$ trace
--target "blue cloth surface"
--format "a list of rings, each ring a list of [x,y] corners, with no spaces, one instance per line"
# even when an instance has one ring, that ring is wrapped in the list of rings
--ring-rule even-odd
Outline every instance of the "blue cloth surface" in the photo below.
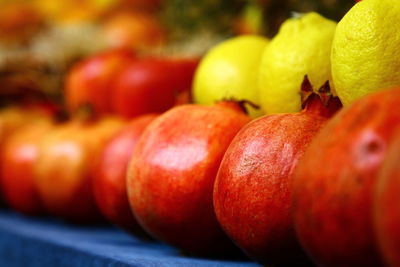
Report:
[[[157,242],[144,242],[110,226],[79,226],[67,224],[51,218],[34,218],[22,216],[9,211],[0,211],[0,266],[9,267],[20,266],[29,267],[50,266],[54,267],[97,266],[121,267],[134,266],[240,266],[258,266],[255,262],[246,261],[228,261],[186,257],[181,255],[178,250]]]

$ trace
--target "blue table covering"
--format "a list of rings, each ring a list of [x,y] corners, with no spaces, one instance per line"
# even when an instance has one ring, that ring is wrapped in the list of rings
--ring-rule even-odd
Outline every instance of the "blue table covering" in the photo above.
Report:
[[[186,257],[181,255],[178,250],[157,242],[145,242],[137,239],[111,226],[79,226],[67,224],[52,218],[34,218],[22,216],[9,211],[0,211],[0,266],[9,267],[19,266],[28,267],[50,266],[59,267],[75,267],[106,266],[115,267],[138,266],[247,266],[259,266],[252,261],[228,261]]]

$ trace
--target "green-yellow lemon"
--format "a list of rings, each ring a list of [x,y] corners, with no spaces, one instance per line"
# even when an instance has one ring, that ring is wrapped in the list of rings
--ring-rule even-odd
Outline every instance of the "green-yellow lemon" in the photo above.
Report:
[[[232,99],[240,101],[245,100],[249,101],[259,106],[258,71],[261,60],[261,56],[268,43],[268,39],[264,37],[256,35],[244,35],[227,40],[217,45],[210,50],[201,61],[195,74],[193,90],[193,95],[195,103],[204,104],[212,104],[218,101]],[[252,117],[256,117],[263,114],[259,109],[255,109],[248,105],[246,107]]]
[[[333,79],[336,91],[343,104],[347,105],[367,94],[380,90],[400,86],[400,1],[396,0],[363,0],[355,5],[343,18],[338,25],[333,43],[331,59]]]
[[[305,75],[307,75],[314,89],[321,87],[326,81],[331,80],[331,66],[330,59],[332,42],[334,35],[336,26],[336,22],[327,19],[316,13],[308,13],[295,18],[290,18],[283,23],[278,33],[271,41],[264,51],[260,68],[260,93],[262,109],[268,114],[277,113],[287,113],[298,112],[301,108],[301,102],[300,91]]]

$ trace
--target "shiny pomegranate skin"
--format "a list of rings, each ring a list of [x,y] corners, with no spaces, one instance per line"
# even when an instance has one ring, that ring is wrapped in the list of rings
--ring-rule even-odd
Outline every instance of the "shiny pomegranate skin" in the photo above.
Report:
[[[317,95],[302,112],[289,114],[280,114],[265,116],[246,125],[236,136],[229,147],[220,166],[214,189],[214,205],[218,220],[229,237],[252,258],[264,264],[270,264],[274,266],[310,266],[309,261],[300,247],[294,232],[293,222],[291,216],[292,190],[292,178],[295,167],[311,140],[326,122],[330,114]]]
[[[389,266],[395,267],[400,266],[400,152],[400,131],[396,133],[396,138],[390,145],[389,151],[379,175],[376,189],[374,207],[375,228],[379,242],[380,250]]]
[[[325,266],[381,266],[382,262],[378,252],[373,228],[372,211],[373,192],[377,179],[377,175],[387,151],[387,147],[400,123],[400,113],[398,109],[400,102],[400,89],[388,90],[366,96],[340,112],[328,123],[312,142],[299,164],[295,175],[294,214],[295,228],[302,245],[318,265]]]
[[[187,58],[182,59],[176,58],[145,58],[135,61],[124,69],[116,79],[112,99],[112,105],[114,112],[124,117],[129,118],[148,113],[163,113],[176,104],[178,96],[181,93],[191,89],[194,72],[199,62],[198,58]]]
[[[154,237],[177,247],[190,254],[206,256],[219,256],[239,252],[220,228],[214,213],[212,197],[214,183],[220,162],[228,146],[235,135],[251,119],[234,104],[230,103],[221,103],[213,106],[193,105],[184,105],[174,108],[163,114],[152,122],[142,135],[133,154],[128,172],[128,193],[131,206],[140,224]]]
[[[149,123],[159,115],[155,114],[149,114],[140,116],[134,119],[122,129],[107,143],[100,156],[95,168],[95,173],[93,181],[93,188],[97,204],[101,212],[109,221],[122,228],[138,236],[145,236],[144,232],[135,219],[128,202],[126,183],[126,174],[130,158],[135,147],[142,133]]]

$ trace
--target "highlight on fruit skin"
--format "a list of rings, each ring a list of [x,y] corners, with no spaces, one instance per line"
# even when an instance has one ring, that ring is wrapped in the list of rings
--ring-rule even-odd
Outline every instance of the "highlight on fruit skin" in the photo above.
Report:
[[[7,204],[15,210],[23,214],[32,216],[45,215],[46,211],[41,199],[34,181],[34,170],[37,163],[40,151],[40,142],[43,140],[54,125],[49,116],[34,119],[14,132],[1,146],[0,159],[0,176],[1,192]]]
[[[175,107],[159,116],[147,127],[139,141],[133,154],[127,176],[127,185],[130,204],[137,219],[144,229],[154,237],[178,248],[191,255],[210,257],[229,257],[241,255],[240,251],[229,239],[218,224],[213,207],[212,194],[215,179],[221,159],[232,139],[240,129],[251,120],[236,103],[228,102],[222,102],[211,106],[195,104],[191,104]]]

